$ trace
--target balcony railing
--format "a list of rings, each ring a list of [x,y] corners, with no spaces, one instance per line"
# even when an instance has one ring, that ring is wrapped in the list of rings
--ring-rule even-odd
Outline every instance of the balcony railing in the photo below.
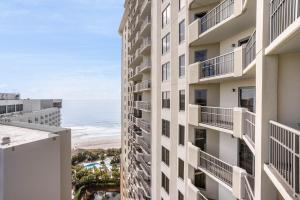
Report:
[[[138,127],[145,131],[149,133],[151,130],[151,124],[148,122],[142,119],[138,119],[136,124],[137,124]]]
[[[233,130],[233,109],[231,108],[212,107],[206,106],[201,106],[201,118],[200,123],[202,123],[230,130]]]
[[[245,68],[256,58],[256,31],[253,32],[255,33],[253,33],[245,47],[245,65],[242,67]]]
[[[150,80],[146,80],[146,81],[141,82],[135,85],[135,92],[140,92],[144,90],[147,90],[151,88],[151,82]]]
[[[149,176],[150,178],[151,174],[151,168],[144,160],[143,158],[140,162],[142,167],[147,174],[147,176]]]
[[[245,200],[255,200],[254,191],[254,177],[252,177],[248,175],[244,175],[243,177],[243,181],[245,185]]]
[[[298,18],[300,13],[300,9],[299,0],[270,0],[270,38],[271,42],[277,38],[284,30]]]
[[[141,29],[141,32],[143,32],[146,27],[147,26],[151,23],[151,19],[148,15],[145,20],[143,22],[140,29]]]
[[[221,75],[229,74],[234,72],[234,52],[231,52],[226,54],[210,59],[206,60],[200,63],[200,79],[202,78],[206,78],[213,77]]]
[[[200,33],[202,33],[213,27],[221,22],[226,19],[230,17],[234,12],[234,0],[225,0],[218,5],[208,13],[200,19],[199,24],[200,22]]]
[[[300,144],[300,131],[289,127],[274,121],[270,121],[270,125],[269,158],[269,165],[277,171],[280,176],[286,183],[291,189],[294,193],[294,196],[299,196],[300,189],[299,174],[300,154],[299,156]]]
[[[244,135],[247,136],[247,137],[250,141],[251,142],[253,147],[254,147],[255,141],[255,122],[256,114],[249,111],[248,110],[245,114],[244,123]]]
[[[145,196],[150,197],[151,195],[151,189],[149,185],[151,183],[147,181],[146,183],[146,179],[145,181],[143,177],[140,177],[142,185],[143,185],[143,189],[144,188],[146,193]]]
[[[188,193],[188,199],[201,200],[208,200],[199,190],[191,181],[192,180],[188,179],[188,188],[189,186],[188,190],[189,188]]]
[[[134,102],[136,103],[136,108],[140,110],[151,111],[151,103],[150,102],[142,101],[138,101]]]
[[[200,150],[200,159],[199,164],[200,168],[204,169],[217,178],[229,186],[232,187],[232,180],[233,172],[233,168],[232,166],[217,158],[205,152]]]

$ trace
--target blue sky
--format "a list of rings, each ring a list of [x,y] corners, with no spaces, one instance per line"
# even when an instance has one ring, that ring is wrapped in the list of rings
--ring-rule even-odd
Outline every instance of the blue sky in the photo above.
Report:
[[[117,32],[123,9],[123,0],[0,0],[0,7],[0,92],[19,92],[25,98],[52,98],[75,99],[120,99],[120,49],[121,41]]]

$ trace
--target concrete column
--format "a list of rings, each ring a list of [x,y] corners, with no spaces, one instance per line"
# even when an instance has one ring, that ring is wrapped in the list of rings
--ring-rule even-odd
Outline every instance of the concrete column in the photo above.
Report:
[[[161,1],[151,1],[151,27],[152,25],[151,34],[151,39],[152,43],[151,56],[152,61],[151,76],[152,89],[151,96],[152,109],[151,118],[151,138],[152,142],[151,149],[152,147],[151,176],[151,195],[153,200],[160,200],[161,198],[161,163],[161,68],[160,64],[161,50],[161,34],[160,36],[161,28]]]
[[[276,199],[276,190],[263,169],[264,164],[268,162],[268,152],[269,120],[277,118],[277,94],[278,64],[277,57],[266,57],[264,54],[265,49],[269,43],[269,0],[257,1],[257,42],[256,50],[257,54],[256,59],[256,126],[255,158],[255,198],[258,200]]]

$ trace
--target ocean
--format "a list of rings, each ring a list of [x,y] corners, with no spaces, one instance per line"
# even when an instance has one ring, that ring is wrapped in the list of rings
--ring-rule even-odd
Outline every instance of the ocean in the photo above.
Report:
[[[121,113],[120,100],[63,100],[63,106],[61,111],[62,117],[62,126],[68,128],[72,128],[72,142],[77,144],[81,140],[90,140],[102,138],[120,137],[121,125]]]

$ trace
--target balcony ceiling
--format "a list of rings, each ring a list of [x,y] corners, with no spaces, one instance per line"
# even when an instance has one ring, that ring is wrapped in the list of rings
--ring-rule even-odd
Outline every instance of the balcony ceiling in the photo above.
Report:
[[[220,2],[220,0],[191,0],[190,3],[191,1],[190,6],[190,8],[193,9],[200,7],[205,6],[216,3],[216,2]]]
[[[256,22],[256,1],[250,0],[248,0],[246,4],[245,9],[242,14],[238,16],[234,16],[230,17],[222,22],[218,24],[214,27],[199,35],[199,37],[195,42],[191,43],[191,46],[205,45],[210,44],[217,43],[241,32],[247,29],[255,26]]]

